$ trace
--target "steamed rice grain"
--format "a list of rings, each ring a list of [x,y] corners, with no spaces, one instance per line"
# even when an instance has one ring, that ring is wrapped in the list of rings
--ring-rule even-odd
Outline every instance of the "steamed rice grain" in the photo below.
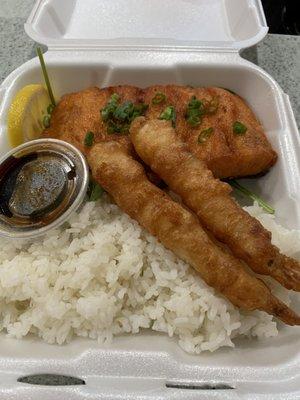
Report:
[[[203,351],[214,351],[223,346],[234,346],[233,339],[242,336],[262,338],[276,336],[278,332],[274,318],[263,312],[246,312],[239,310],[203,282],[189,266],[167,250],[109,200],[107,195],[97,202],[85,204],[79,212],[75,213],[65,225],[34,241],[1,240],[0,261],[0,308],[1,316],[0,329],[9,335],[20,339],[29,334],[37,335],[48,343],[64,344],[76,336],[87,337],[103,342],[112,340],[114,336],[126,333],[137,333],[146,328],[176,337],[180,346],[189,353],[199,353]],[[299,256],[300,232],[287,230],[277,225],[272,216],[266,214],[256,205],[246,210],[257,217],[273,234],[274,242],[282,251],[291,256]],[[288,291],[271,282],[275,293],[288,303]]]

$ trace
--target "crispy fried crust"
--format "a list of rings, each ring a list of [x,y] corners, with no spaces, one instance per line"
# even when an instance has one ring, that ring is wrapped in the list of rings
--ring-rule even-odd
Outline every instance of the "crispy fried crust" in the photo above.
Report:
[[[271,234],[254,218],[244,211],[230,195],[231,187],[215,178],[204,162],[195,157],[189,150],[186,144],[179,139],[169,121],[156,120],[152,119],[148,121],[143,117],[139,117],[132,123],[130,133],[131,139],[137,153],[146,164],[167,183],[171,190],[178,194],[186,205],[197,214],[202,224],[219,240],[227,245],[235,255],[245,261],[255,272],[272,276],[287,288],[300,291],[300,263],[279,253],[279,249],[271,243]]]
[[[149,182],[140,163],[130,156],[127,149],[121,144],[116,142],[103,142],[95,145],[88,153],[88,160],[93,176],[112,196],[120,208],[136,220],[165,246],[191,265],[198,272],[208,285],[212,286],[226,297],[235,305],[247,310],[259,309],[274,315],[291,325],[300,324],[300,319],[294,312],[273,296],[267,287],[263,282],[247,273],[240,262],[214,243],[203,230],[196,217],[179,204],[175,202],[165,193]]]
[[[65,140],[77,143],[78,148],[83,149],[83,141],[87,132],[92,130],[96,135],[96,141],[115,140],[125,143],[130,147],[130,142],[127,136],[107,135],[106,126],[101,119],[100,111],[106,104],[113,93],[119,93],[121,101],[130,100],[135,103],[144,102],[150,106],[145,116],[150,119],[156,119],[167,105],[173,105],[176,110],[176,133],[187,145],[190,151],[198,158],[204,160],[214,176],[222,178],[254,175],[266,171],[276,162],[277,156],[266,139],[263,129],[248,106],[240,97],[220,88],[195,88],[174,85],[154,86],[145,89],[141,89],[131,86],[124,85],[102,89],[91,88],[75,93],[65,95],[54,110],[51,120],[51,126],[45,131],[45,135],[58,138],[63,136]],[[198,127],[194,128],[189,125],[185,118],[187,105],[193,95],[200,99],[210,100],[217,96],[219,100],[219,108],[215,114],[204,117],[202,124]],[[200,131],[213,126],[214,132],[210,139],[203,145],[199,147],[198,138]],[[240,121],[248,127],[245,135],[234,135],[232,126],[235,121]],[[151,104],[156,92],[163,92],[166,96],[166,101],[157,105]]]

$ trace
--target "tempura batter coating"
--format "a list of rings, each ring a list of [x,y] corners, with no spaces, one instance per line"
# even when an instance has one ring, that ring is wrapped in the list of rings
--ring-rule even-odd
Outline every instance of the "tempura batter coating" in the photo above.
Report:
[[[171,189],[180,196],[185,204],[196,213],[203,225],[214,234],[217,239],[229,246],[234,254],[246,262],[255,272],[266,275],[270,275],[287,288],[300,291],[300,263],[279,253],[279,249],[271,243],[271,234],[254,218],[244,211],[230,195],[231,187],[227,184],[215,179],[205,163],[194,156],[188,149],[187,145],[180,140],[169,122],[160,120],[152,120],[148,121],[141,117],[134,121],[131,127],[131,139],[138,154],[146,164],[166,182]]]
[[[88,160],[93,176],[113,198],[120,208],[136,220],[165,246],[196,269],[207,284],[213,287],[229,299],[233,304],[246,310],[260,309],[274,315],[290,325],[300,324],[300,318],[284,304],[274,297],[264,283],[246,272],[240,262],[214,243],[203,230],[196,217],[179,204],[175,202],[165,193],[149,182],[140,163],[132,158],[122,144],[115,142],[97,143],[88,153]]]

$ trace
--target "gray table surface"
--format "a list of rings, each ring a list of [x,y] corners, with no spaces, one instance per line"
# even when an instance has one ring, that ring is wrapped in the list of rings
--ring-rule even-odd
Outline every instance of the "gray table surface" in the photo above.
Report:
[[[242,55],[247,59],[257,64],[273,76],[283,89],[290,97],[298,125],[300,127],[300,37],[293,36],[275,35],[268,35],[261,43],[254,47],[243,51]],[[11,72],[17,67],[26,61],[35,56],[35,52],[36,44],[25,35],[23,25],[35,1],[36,0],[0,0],[0,83]],[[57,378],[45,377],[39,380],[41,384],[57,384]],[[59,383],[62,384],[71,384],[72,380],[62,378]]]

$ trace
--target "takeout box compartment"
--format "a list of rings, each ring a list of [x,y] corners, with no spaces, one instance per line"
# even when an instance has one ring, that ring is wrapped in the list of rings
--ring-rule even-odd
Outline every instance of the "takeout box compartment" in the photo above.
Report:
[[[218,86],[231,89],[246,99],[264,126],[268,137],[280,157],[277,163],[265,177],[247,181],[247,185],[253,188],[275,207],[278,222],[289,228],[300,228],[300,185],[299,136],[288,97],[271,77],[258,67],[242,59],[237,52],[242,48],[254,44],[264,36],[267,31],[260,0],[178,0],[175,8],[173,0],[76,0],[38,0],[25,27],[32,38],[49,46],[45,58],[56,97],[92,86],[104,87],[109,85],[128,84],[144,87],[155,84],[176,84],[200,86]],[[276,338],[259,341],[238,340],[236,349],[222,349],[213,354],[203,353],[197,357],[183,352],[174,340],[162,335],[145,332],[141,335],[117,337],[111,345],[99,345],[94,341],[77,339],[65,346],[48,345],[35,338],[28,338],[22,341],[1,337],[0,344],[2,386],[0,396],[11,389],[15,399],[22,399],[30,393],[30,399],[84,399],[109,399],[119,397],[129,399],[183,399],[210,399],[212,393],[207,390],[190,390],[167,388],[166,383],[196,385],[223,383],[236,388],[212,392],[215,399],[240,399],[245,393],[251,393],[257,397],[272,393],[272,399],[281,399],[288,393],[297,395],[300,364],[299,339],[300,328],[280,327],[280,335]],[[37,57],[15,70],[1,85],[2,101],[0,105],[0,152],[5,153],[9,148],[6,137],[6,120],[8,108],[14,95],[26,84],[44,82]],[[88,385],[70,389],[49,388],[45,390],[16,383],[14,379],[22,375],[43,372],[59,373],[82,377]],[[143,11],[141,22],[135,13]]]

